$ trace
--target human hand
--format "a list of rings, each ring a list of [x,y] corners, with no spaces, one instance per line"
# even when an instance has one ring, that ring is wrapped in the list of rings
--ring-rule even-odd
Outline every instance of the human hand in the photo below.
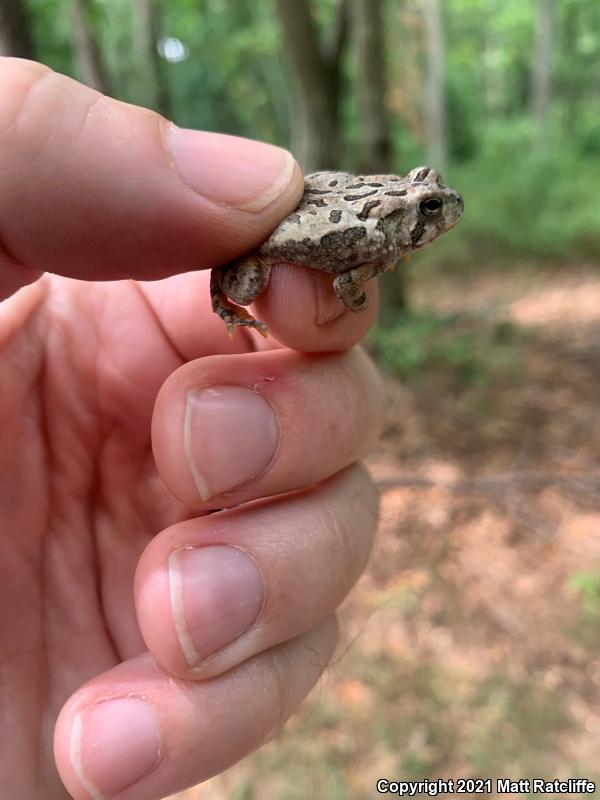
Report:
[[[343,312],[331,289],[329,275],[284,265],[276,269],[258,309],[274,336],[265,341],[243,330],[230,342],[223,324],[210,310],[207,270],[178,274],[222,263],[254,247],[295,206],[303,188],[300,173],[286,151],[230,137],[178,131],[153,113],[114,101],[31,62],[0,58],[0,298],[9,298],[0,307],[0,527],[2,762],[0,778],[3,797],[52,800],[75,798],[159,799],[221,771],[271,737],[316,682],[335,648],[335,611],[366,564],[377,516],[377,496],[365,471],[355,464],[373,446],[382,413],[379,377],[357,344],[377,313],[373,285],[370,310],[359,316]]]

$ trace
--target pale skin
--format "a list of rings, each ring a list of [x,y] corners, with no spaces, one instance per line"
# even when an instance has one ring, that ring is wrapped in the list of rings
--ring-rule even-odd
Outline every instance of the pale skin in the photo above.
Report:
[[[231,339],[209,306],[208,269],[250,251],[294,208],[303,189],[300,171],[285,151],[213,134],[179,133],[151,112],[117,103],[31,62],[0,58],[0,372],[0,783],[4,796],[27,800],[156,799],[193,785],[228,767],[273,735],[321,677],[336,644],[335,611],[367,564],[377,517],[377,493],[359,461],[374,446],[382,415],[381,385],[375,368],[357,345],[377,314],[376,287],[369,284],[370,310],[357,316],[341,308],[326,274],[289,265],[276,268],[258,307],[272,334],[267,341],[245,330]]]

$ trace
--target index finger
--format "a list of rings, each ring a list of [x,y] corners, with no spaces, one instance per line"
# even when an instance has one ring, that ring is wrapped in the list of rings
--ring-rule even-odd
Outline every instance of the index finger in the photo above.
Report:
[[[90,281],[129,278],[150,280],[222,264],[252,249],[267,237],[279,221],[295,208],[302,193],[301,171],[291,155],[281,148],[236,137],[178,129],[153,112],[112,100],[37,63],[0,57],[0,271],[0,300],[46,272]],[[277,264],[266,292],[257,302],[257,310],[273,332],[268,347],[277,341],[302,351],[344,350],[361,339],[374,318],[376,301],[365,314],[347,313],[331,289],[331,276],[316,270]],[[184,351],[201,353],[206,341],[220,343],[224,325],[211,314],[208,289],[191,278],[177,283],[176,295],[187,295],[174,312],[167,304],[168,284],[145,289],[148,297],[160,307],[160,318],[174,337],[198,342]],[[239,334],[239,349],[247,349],[247,338]]]
[[[18,59],[0,58],[0,298],[8,295],[16,278],[24,285],[44,271],[84,280],[155,279],[228,261],[257,245],[296,205],[302,193],[301,171],[290,153],[281,148],[236,137],[180,129],[153,112],[113,100],[39,64]]]

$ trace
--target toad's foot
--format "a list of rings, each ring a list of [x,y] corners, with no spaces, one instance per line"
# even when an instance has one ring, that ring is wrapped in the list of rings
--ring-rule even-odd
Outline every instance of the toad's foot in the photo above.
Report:
[[[361,312],[366,310],[369,304],[367,295],[362,286],[363,283],[372,278],[382,270],[375,265],[371,264],[365,264],[340,274],[333,282],[333,288],[339,298],[347,309],[353,312]]]
[[[219,269],[213,269],[211,273],[210,289],[212,306],[213,311],[226,323],[229,338],[232,339],[236,327],[254,327],[265,339],[268,335],[268,326],[262,322],[257,320],[244,308],[230,301],[224,292],[221,285],[221,274]]]

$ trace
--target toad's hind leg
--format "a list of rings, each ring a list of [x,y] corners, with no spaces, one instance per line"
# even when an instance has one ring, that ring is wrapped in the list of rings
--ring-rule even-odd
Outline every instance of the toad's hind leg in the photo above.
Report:
[[[375,264],[364,264],[339,275],[333,282],[333,287],[335,292],[346,308],[353,312],[358,312],[365,311],[368,307],[368,297],[362,286],[362,284],[372,278],[381,271],[381,267]]]
[[[257,320],[241,306],[250,304],[258,297],[267,286],[270,274],[270,266],[255,256],[249,256],[226,265],[213,269],[211,273],[210,290],[213,311],[225,322],[231,339],[236,326],[246,326],[253,327],[265,338],[268,334],[268,329],[265,324]]]

